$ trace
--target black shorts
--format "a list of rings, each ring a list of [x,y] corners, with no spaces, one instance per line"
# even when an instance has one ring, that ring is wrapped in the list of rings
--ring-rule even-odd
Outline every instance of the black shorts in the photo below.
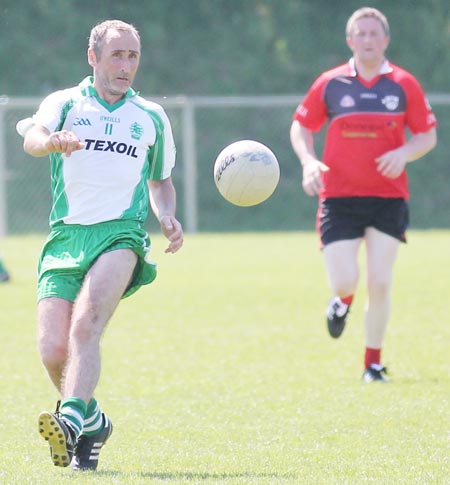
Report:
[[[317,225],[323,246],[339,240],[349,240],[364,237],[366,228],[372,227],[401,241],[406,242],[405,232],[409,224],[409,209],[408,204],[403,198],[357,197],[347,197],[343,198],[327,198],[320,203],[317,218]]]

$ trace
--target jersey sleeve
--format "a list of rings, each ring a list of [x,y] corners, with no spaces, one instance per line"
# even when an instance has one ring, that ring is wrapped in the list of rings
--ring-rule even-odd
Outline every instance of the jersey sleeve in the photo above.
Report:
[[[151,180],[163,180],[171,176],[171,173],[175,165],[176,157],[176,149],[171,124],[166,112],[161,108],[157,112],[153,112],[151,116],[155,125],[156,131],[156,136],[155,143],[149,148],[148,157],[150,164],[150,169],[148,178]]]
[[[437,125],[436,118],[434,114],[423,90],[418,81],[412,76],[408,76],[404,82],[404,87],[406,94],[407,101],[406,124],[413,134],[426,132]]]
[[[326,105],[324,99],[324,92],[327,81],[326,77],[322,75],[314,82],[301,102],[298,106],[294,114],[293,119],[298,121],[302,126],[315,132],[319,131],[328,119],[328,115]]]
[[[66,91],[63,90],[57,91],[47,96],[41,103],[37,111],[32,118],[32,123],[43,126],[51,132],[54,132],[64,120],[63,119],[64,106],[67,105],[68,101]]]

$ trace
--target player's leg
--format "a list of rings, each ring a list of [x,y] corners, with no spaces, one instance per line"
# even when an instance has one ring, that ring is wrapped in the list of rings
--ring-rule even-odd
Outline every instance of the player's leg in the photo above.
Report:
[[[358,256],[358,252],[362,240],[358,237],[357,239],[337,241],[326,245],[323,249],[323,253],[330,287],[334,295],[341,297],[345,297],[355,292],[359,277]]]
[[[67,359],[69,331],[73,304],[69,301],[61,298],[43,298],[38,305],[38,346],[41,360],[51,380],[60,393],[62,390],[62,378]]]
[[[108,417],[101,412],[93,395],[100,373],[100,337],[130,282],[137,260],[136,254],[131,249],[119,249],[102,254],[87,273],[82,287],[73,309],[69,349],[70,356],[65,373],[63,391],[64,399],[61,406],[61,412],[75,430],[78,438],[71,468],[84,470],[97,468],[99,451],[112,433],[112,425]]]
[[[41,360],[56,388],[61,393],[64,369],[67,361],[68,351],[68,339],[70,328],[70,322],[72,310],[72,302],[61,298],[49,297],[40,300],[38,306],[38,344]],[[54,413],[43,411],[39,416],[39,432],[49,445],[53,463],[58,466],[68,466],[72,457],[76,436],[62,419],[58,410]]]
[[[3,262],[3,259],[0,254],[0,282],[6,282],[10,280],[10,276]]]
[[[96,400],[92,398],[87,408],[82,434],[78,438],[73,458],[71,462],[72,469],[77,470],[93,470],[97,469],[100,451],[111,435],[113,430],[113,426],[107,415],[101,412]]]
[[[70,322],[72,310],[72,302],[61,298],[50,297],[41,299],[38,305],[38,346],[41,360],[51,380],[60,393],[61,392],[63,375],[68,353],[68,339],[70,328]],[[39,431],[42,437],[49,443],[52,460],[56,466],[67,466],[70,462],[75,444],[75,436],[62,420],[57,408],[56,413],[42,412],[39,416]]]
[[[136,254],[131,249],[119,249],[101,255],[86,275],[83,285],[73,308],[69,345],[70,358],[66,370],[63,391],[64,398],[75,396],[88,404],[92,396],[98,381],[100,372],[100,351],[99,347],[100,339],[105,327],[117,306],[131,279],[137,260]]]
[[[366,345],[365,360],[365,364],[366,370],[372,366],[376,371],[377,368],[382,369],[381,361],[381,351],[384,341],[387,324],[389,319],[391,303],[391,293],[393,269],[397,257],[400,240],[371,227],[366,230],[367,266],[367,277],[368,299],[365,315],[365,341]]]
[[[330,288],[334,296],[329,303],[327,314],[327,322],[330,335],[335,338],[339,337],[342,333],[344,329],[352,300],[354,294],[356,289],[359,277],[358,254],[362,239],[341,240],[324,245],[323,252]]]
[[[39,304],[40,317],[45,323],[41,325],[43,337],[53,329],[61,336],[51,347],[59,352],[59,357],[52,360],[50,353],[50,346],[44,347],[44,337],[40,340],[47,364],[52,370],[52,379],[57,385],[63,362],[64,353],[66,356],[61,387],[64,399],[55,413],[42,412],[39,417],[39,429],[41,436],[49,442],[52,460],[56,466],[68,466],[79,448],[89,452],[89,457],[94,456],[93,449],[97,454],[94,465],[85,467],[77,461],[74,468],[91,469],[96,468],[99,450],[111,433],[112,427],[107,417],[101,413],[92,395],[98,381],[100,369],[100,359],[99,342],[104,329],[126,288],[132,276],[137,257],[133,251],[128,249],[119,249],[101,255],[87,273],[77,299],[73,305],[65,304],[65,300],[53,298],[43,298]],[[85,416],[90,410],[93,427],[97,421],[99,431],[95,440],[91,440],[87,447],[80,444],[78,438],[85,424]],[[58,309],[72,309],[69,325],[65,314],[64,330],[57,329]],[[58,350],[58,344],[68,332],[68,346]],[[99,445],[98,437],[102,438]]]

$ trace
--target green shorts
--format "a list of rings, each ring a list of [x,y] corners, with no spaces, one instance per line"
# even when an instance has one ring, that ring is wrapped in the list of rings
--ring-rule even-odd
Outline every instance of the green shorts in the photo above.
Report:
[[[131,282],[122,298],[129,296],[135,292],[143,285],[151,283],[156,277],[156,264],[149,261],[150,239],[148,234],[136,221],[123,221],[106,222],[92,225],[69,225],[59,224],[53,227],[44,245],[40,258],[38,268],[38,300],[50,297],[58,297],[74,302],[81,288],[86,274],[99,256],[104,253],[118,249],[129,248],[137,254],[138,259]]]

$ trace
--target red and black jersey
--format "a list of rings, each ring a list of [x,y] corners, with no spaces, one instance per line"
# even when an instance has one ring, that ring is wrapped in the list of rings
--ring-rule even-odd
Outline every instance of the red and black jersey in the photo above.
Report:
[[[359,196],[396,197],[409,198],[406,170],[396,180],[385,177],[378,172],[375,159],[382,154],[403,145],[406,140],[406,128],[413,134],[428,131],[437,124],[421,86],[413,75],[399,67],[385,61],[379,75],[369,82],[357,76],[352,58],[349,62],[324,73],[316,80],[295,112],[294,117],[303,126],[313,131],[319,131],[328,120],[323,157],[323,162],[331,168],[322,174],[324,184],[319,198]]]

